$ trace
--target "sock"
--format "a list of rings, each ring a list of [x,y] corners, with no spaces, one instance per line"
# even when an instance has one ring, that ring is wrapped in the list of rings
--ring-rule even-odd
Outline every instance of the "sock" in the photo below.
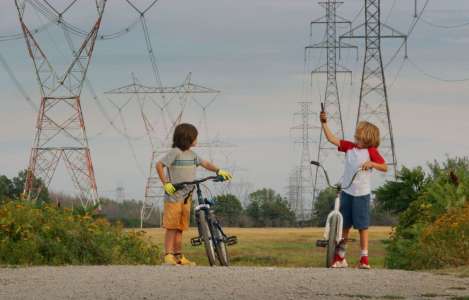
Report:
[[[361,257],[367,257],[368,255],[368,250],[361,250]]]
[[[337,247],[336,253],[338,257],[342,260],[345,258],[346,250],[346,245],[342,240]]]
[[[178,258],[179,258],[183,255],[180,253],[173,253],[174,256]]]

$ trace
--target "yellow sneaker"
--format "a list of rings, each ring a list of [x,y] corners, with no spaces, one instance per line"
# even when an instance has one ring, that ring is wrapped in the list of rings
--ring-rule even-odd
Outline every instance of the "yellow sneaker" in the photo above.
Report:
[[[165,254],[164,260],[164,264],[167,265],[178,265],[178,261],[176,257],[172,254],[167,254],[166,256]]]
[[[180,265],[189,266],[196,266],[196,263],[191,261],[184,256],[182,255],[180,259],[179,258],[179,263]]]

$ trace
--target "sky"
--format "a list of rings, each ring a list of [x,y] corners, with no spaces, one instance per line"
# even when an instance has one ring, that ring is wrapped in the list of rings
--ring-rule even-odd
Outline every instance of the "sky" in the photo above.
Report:
[[[319,108],[322,80],[314,80],[311,85],[307,70],[320,64],[324,57],[319,53],[309,56],[308,64],[304,62],[304,45],[322,40],[324,28],[315,28],[310,38],[309,22],[323,15],[324,11],[315,1],[305,0],[171,0],[160,0],[147,14],[147,21],[163,84],[172,86],[181,83],[190,71],[194,82],[221,91],[215,102],[207,108],[207,118],[193,102],[188,106],[186,120],[201,126],[208,123],[208,132],[201,130],[201,140],[215,136],[232,146],[215,150],[214,160],[222,167],[236,166],[235,177],[238,182],[250,182],[253,188],[269,187],[285,195],[290,171],[300,160],[300,147],[294,144],[296,135],[290,128],[297,124],[294,114],[298,109],[298,101],[312,101],[315,111]],[[469,3],[464,0],[440,1],[430,0],[422,20],[409,38],[409,60],[405,62],[403,52],[386,71],[398,164],[411,167],[448,156],[466,156],[469,142],[463,135],[469,130],[468,82],[446,82],[425,76],[421,71],[446,79],[468,78],[469,61],[466,57],[469,44],[468,27],[446,29],[428,25],[456,25],[468,22]],[[86,88],[82,95],[82,102],[99,194],[114,197],[117,186],[123,186],[127,197],[142,199],[151,150],[146,139],[136,103],[125,106],[124,115],[133,150],[126,139],[111,127]],[[114,116],[116,111],[103,93],[108,90],[131,83],[131,71],[144,84],[153,85],[154,81],[142,31],[138,24],[129,33],[117,39],[97,41],[88,76],[106,111]],[[20,93],[4,69],[0,65],[0,83],[2,107],[0,111],[0,173],[11,177],[26,168],[33,139],[36,113]],[[354,72],[352,81],[341,77],[339,82],[346,136],[352,138],[357,110],[364,44],[359,42],[359,59],[352,53],[344,53],[341,62]],[[40,96],[31,61],[27,54],[24,40],[0,42],[0,50],[28,95],[38,106]],[[100,34],[108,34],[127,27],[139,17],[123,0],[108,1]],[[413,0],[383,0],[383,20],[400,31],[407,32],[413,17]],[[59,31],[52,29],[38,35],[41,44],[58,69],[63,69],[70,54]],[[12,1],[1,1],[0,6],[0,36],[19,32],[20,28]],[[83,28],[89,28],[95,15],[91,1],[83,0],[65,17],[69,22]],[[360,0],[345,0],[338,13],[349,19],[357,17],[354,24],[359,25],[364,21],[364,14],[357,15],[364,2]],[[54,191],[73,192],[73,188],[63,170],[59,170],[50,187]],[[382,58],[387,62],[399,46],[399,41],[384,41]],[[28,12],[32,27],[44,21],[31,8]],[[337,180],[342,168],[339,162],[333,162],[328,167]],[[114,97],[114,103],[126,103],[126,97]],[[151,1],[135,1],[142,8]],[[311,145],[311,156],[315,156],[317,146]],[[427,1],[419,0],[419,10]],[[201,97],[200,102],[205,103],[211,99]],[[376,175],[375,185],[383,181]],[[315,117],[312,123],[319,125]]]

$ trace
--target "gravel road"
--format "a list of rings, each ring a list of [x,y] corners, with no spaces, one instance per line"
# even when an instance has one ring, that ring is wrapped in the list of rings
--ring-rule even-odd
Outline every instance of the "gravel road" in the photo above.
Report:
[[[469,296],[469,278],[463,278],[414,272],[383,270],[361,270],[353,269],[339,270],[312,268],[305,269],[233,267],[228,268],[151,266],[96,266],[74,267],[63,267],[0,268],[0,299],[216,299],[389,299],[463,299]]]

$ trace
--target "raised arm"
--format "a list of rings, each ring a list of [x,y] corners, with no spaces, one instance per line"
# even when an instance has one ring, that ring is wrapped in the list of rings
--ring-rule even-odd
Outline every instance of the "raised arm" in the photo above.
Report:
[[[320,117],[321,125],[325,135],[326,139],[331,143],[337,146],[341,145],[340,144],[340,139],[335,136],[332,132],[328,126],[327,122],[327,118],[326,111],[325,113],[324,111],[320,113]]]

